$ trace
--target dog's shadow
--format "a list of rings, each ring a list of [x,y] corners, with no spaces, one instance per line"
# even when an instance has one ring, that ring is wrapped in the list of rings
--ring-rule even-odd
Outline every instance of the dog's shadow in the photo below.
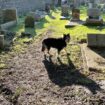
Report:
[[[69,55],[67,55],[68,65],[64,64],[61,60],[62,59],[58,58],[59,65],[54,63],[53,62],[51,57],[48,58],[50,59],[46,59],[46,55],[45,58],[43,61],[43,62],[48,73],[48,75],[51,81],[57,85],[59,85],[61,87],[70,86],[74,84],[75,85],[82,85],[84,87],[88,88],[92,93],[96,93],[97,91],[101,90],[100,86],[94,81],[91,79],[85,76],[84,74],[80,73],[80,71],[76,69],[76,68],[70,59]]]

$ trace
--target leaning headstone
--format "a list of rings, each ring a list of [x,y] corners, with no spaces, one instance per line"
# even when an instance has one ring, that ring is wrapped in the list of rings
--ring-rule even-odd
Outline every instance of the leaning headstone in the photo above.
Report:
[[[4,46],[4,35],[0,35],[0,48],[1,50]]]
[[[30,16],[27,16],[25,19],[25,27],[35,28],[34,27],[34,17]]]
[[[64,16],[69,16],[69,7],[66,3],[65,5],[62,5],[62,11],[61,15]]]
[[[16,9],[4,9],[3,12],[3,21],[4,23],[12,21],[16,21],[15,20],[17,21],[17,13]]]
[[[80,19],[80,10],[78,9],[72,9],[72,17],[71,21],[79,21]]]
[[[105,34],[88,34],[87,37],[87,43],[89,47],[105,47]]]

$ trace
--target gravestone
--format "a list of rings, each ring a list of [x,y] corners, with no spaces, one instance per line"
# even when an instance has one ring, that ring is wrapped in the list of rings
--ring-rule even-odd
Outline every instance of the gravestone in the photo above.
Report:
[[[51,6],[49,3],[46,3],[45,6],[45,10],[48,14],[50,12]]]
[[[27,16],[25,19],[25,27],[34,28],[34,17],[32,16]]]
[[[17,13],[16,9],[4,9],[3,12],[3,21],[4,23],[12,21],[17,21]]]
[[[1,50],[4,46],[4,35],[0,35],[0,48]]]
[[[79,21],[80,19],[80,10],[78,9],[72,9],[72,17],[71,21]]]
[[[88,9],[87,13],[88,17],[86,20],[86,23],[89,24],[103,24],[103,20],[101,16],[101,11],[99,9],[95,8],[90,8],[92,9]]]
[[[73,4],[74,8],[79,8],[80,4],[80,0],[73,0]]]
[[[67,4],[63,4],[65,5],[62,5],[62,10],[61,15],[64,16],[69,16],[69,6]]]
[[[105,47],[105,34],[87,34],[87,45],[90,47]]]

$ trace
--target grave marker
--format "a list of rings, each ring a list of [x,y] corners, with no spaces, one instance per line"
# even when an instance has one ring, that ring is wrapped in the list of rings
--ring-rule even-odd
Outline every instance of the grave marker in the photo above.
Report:
[[[17,13],[16,9],[4,9],[3,12],[3,23],[9,22],[12,21],[17,21]]]
[[[69,16],[69,6],[67,4],[63,4],[65,5],[62,5],[62,11],[61,15],[64,16]]]
[[[87,45],[90,47],[105,47],[105,34],[88,34],[87,37]]]
[[[72,17],[71,21],[76,21],[80,20],[80,10],[78,9],[72,9]]]
[[[99,9],[95,8],[90,8],[92,9],[88,9],[87,13],[88,17],[86,20],[86,23],[89,24],[103,24],[103,20],[101,16],[101,11]]]

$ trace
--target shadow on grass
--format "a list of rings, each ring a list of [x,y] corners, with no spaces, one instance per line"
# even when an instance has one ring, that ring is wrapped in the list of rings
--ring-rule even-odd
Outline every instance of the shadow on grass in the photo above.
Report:
[[[40,20],[39,23],[38,22],[35,26],[35,29],[40,29],[44,28],[44,24],[49,23],[49,21],[45,18],[44,18]]]
[[[75,85],[81,85],[89,89],[93,94],[97,93],[97,91],[101,90],[100,86],[94,81],[91,79],[87,77],[83,74],[79,72],[80,71],[76,69],[74,65],[70,59],[68,55],[67,54],[68,65],[62,63],[61,59],[58,59],[58,61],[60,64],[61,65],[54,64],[50,56],[48,61],[46,58],[46,55],[45,58],[43,61],[43,62],[48,73],[48,75],[51,81],[57,85],[59,85],[61,87],[70,86],[74,84]]]

